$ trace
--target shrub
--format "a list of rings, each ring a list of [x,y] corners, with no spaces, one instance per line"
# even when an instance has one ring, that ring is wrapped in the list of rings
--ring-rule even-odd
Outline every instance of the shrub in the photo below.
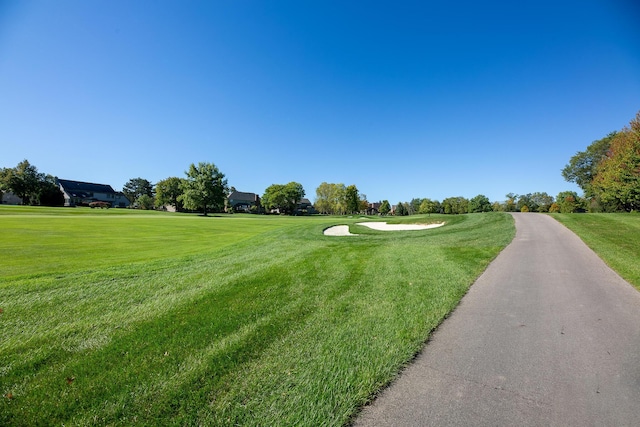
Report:
[[[109,202],[99,201],[96,201],[89,203],[89,207],[94,208],[107,208],[107,209],[111,207],[111,205]]]

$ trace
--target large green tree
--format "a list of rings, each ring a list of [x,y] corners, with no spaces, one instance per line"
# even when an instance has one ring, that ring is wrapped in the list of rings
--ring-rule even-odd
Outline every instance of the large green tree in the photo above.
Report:
[[[24,159],[14,168],[3,169],[1,175],[6,189],[14,194],[21,199],[24,205],[35,204],[39,190],[39,187],[42,177],[35,166],[30,164],[28,160]]]
[[[264,207],[269,210],[276,210],[280,213],[291,214],[295,214],[297,206],[305,194],[302,184],[295,182],[290,182],[287,184],[273,184],[266,189],[262,197],[261,202]]]
[[[558,208],[560,213],[573,213],[581,211],[583,206],[583,202],[576,192],[572,191],[565,191],[559,193],[556,197],[556,204]]]
[[[562,175],[566,181],[575,183],[583,190],[585,197],[589,198],[594,196],[592,189],[592,183],[596,175],[599,163],[606,158],[612,141],[618,132],[613,132],[603,138],[592,142],[585,151],[576,153],[562,171]]]
[[[484,195],[481,194],[476,196],[469,200],[468,207],[468,212],[471,213],[489,212],[492,211],[491,201]]]
[[[418,211],[421,214],[430,214],[439,212],[440,205],[438,201],[434,201],[428,198],[423,198],[420,205]]]
[[[346,188],[344,184],[340,183],[337,184],[324,182],[317,187],[316,192],[315,209],[322,213],[333,214],[344,214],[347,208],[345,201]]]
[[[167,205],[175,207],[176,211],[182,211],[184,207],[181,198],[183,191],[183,179],[176,177],[170,177],[156,183],[155,188],[156,193],[155,204],[156,207],[161,207]]]
[[[456,197],[451,197],[447,198],[442,201],[442,207],[445,214],[461,214],[468,213],[469,200],[461,196]]]
[[[149,181],[145,179],[139,177],[130,179],[123,187],[122,191],[132,204],[139,203],[138,199],[144,195],[148,196],[149,198],[153,198],[154,192],[153,184]]]
[[[403,216],[408,215],[405,205],[403,202],[398,202],[395,209],[394,214],[397,216]]]
[[[350,185],[346,187],[345,194],[345,201],[347,213],[351,214],[356,213],[360,211],[360,202],[359,191],[355,185]]]
[[[40,182],[38,191],[36,195],[38,205],[45,206],[64,206],[64,195],[60,189],[57,180],[54,176],[47,174],[48,175],[41,174]]]
[[[50,175],[38,172],[37,168],[29,163],[28,160],[23,160],[14,168],[4,168],[0,170],[0,186],[3,192],[11,192],[20,198],[24,205],[62,206],[64,203],[64,197],[57,184],[56,178]]]
[[[224,176],[213,163],[201,162],[197,166],[192,163],[186,173],[187,177],[182,183],[183,194],[179,198],[187,209],[202,211],[205,217],[210,210],[219,212],[223,210],[226,196],[228,190],[227,181]]]
[[[422,202],[427,199],[418,198],[413,198],[409,203],[408,202],[410,214],[420,213],[420,207],[422,203]]]
[[[621,210],[629,211],[640,210],[640,111],[630,123],[629,127],[625,127],[622,131],[616,134],[611,141],[606,157],[598,165],[592,187],[594,193],[605,205],[614,206]]]
[[[379,213],[382,215],[387,215],[391,210],[391,206],[388,200],[387,201],[386,199],[382,201],[379,209]]]

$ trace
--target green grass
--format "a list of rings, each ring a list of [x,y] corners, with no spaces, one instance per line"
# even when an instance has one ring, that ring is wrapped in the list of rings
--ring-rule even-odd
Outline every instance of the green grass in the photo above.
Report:
[[[285,425],[343,425],[420,350],[428,335],[458,303],[474,280],[515,234],[511,217],[500,213],[453,216],[417,216],[401,219],[415,222],[448,221],[445,227],[422,231],[382,232],[354,225],[361,218],[249,216],[239,215],[206,218],[190,215],[71,209],[24,209],[0,207],[0,393],[0,425]],[[334,224],[350,224],[357,237],[329,237],[322,234],[323,229]]]
[[[574,232],[612,268],[626,280],[640,290],[640,268],[638,267],[640,258],[640,214],[608,213],[606,214],[552,214],[552,216]]]

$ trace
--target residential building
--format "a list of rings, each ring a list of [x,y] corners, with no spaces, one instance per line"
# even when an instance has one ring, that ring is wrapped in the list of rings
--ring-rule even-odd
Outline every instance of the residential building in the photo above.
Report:
[[[107,202],[113,207],[127,207],[131,204],[126,196],[121,192],[117,192],[109,185],[59,179],[58,184],[64,196],[65,202],[64,206],[87,206],[92,202],[98,201]]]
[[[247,212],[247,213],[259,211],[260,207],[260,198],[257,194],[253,193],[243,192],[238,191],[234,191],[227,197],[227,209],[232,209],[233,212]]]
[[[2,194],[1,200],[2,204],[13,205],[20,205],[24,202],[23,201],[22,199],[11,192],[7,192]]]

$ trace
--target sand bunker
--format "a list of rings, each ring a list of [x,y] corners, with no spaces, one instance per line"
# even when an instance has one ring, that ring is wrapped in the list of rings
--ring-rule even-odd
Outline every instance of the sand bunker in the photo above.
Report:
[[[389,224],[385,222],[368,222],[364,223],[358,223],[355,225],[365,226],[378,231],[398,231],[417,230],[421,230],[439,227],[444,225],[444,223],[420,224]],[[330,227],[324,230],[324,234],[330,236],[357,236],[357,234],[349,233],[349,225],[339,225],[337,226]]]
[[[330,227],[324,230],[324,235],[331,236],[357,236],[357,234],[350,233],[348,225],[338,225],[336,226]]]
[[[357,225],[365,226],[375,230],[384,231],[397,231],[416,230],[420,230],[434,228],[444,225],[444,223],[420,224],[389,224],[385,222],[368,222],[366,223],[357,223]]]

